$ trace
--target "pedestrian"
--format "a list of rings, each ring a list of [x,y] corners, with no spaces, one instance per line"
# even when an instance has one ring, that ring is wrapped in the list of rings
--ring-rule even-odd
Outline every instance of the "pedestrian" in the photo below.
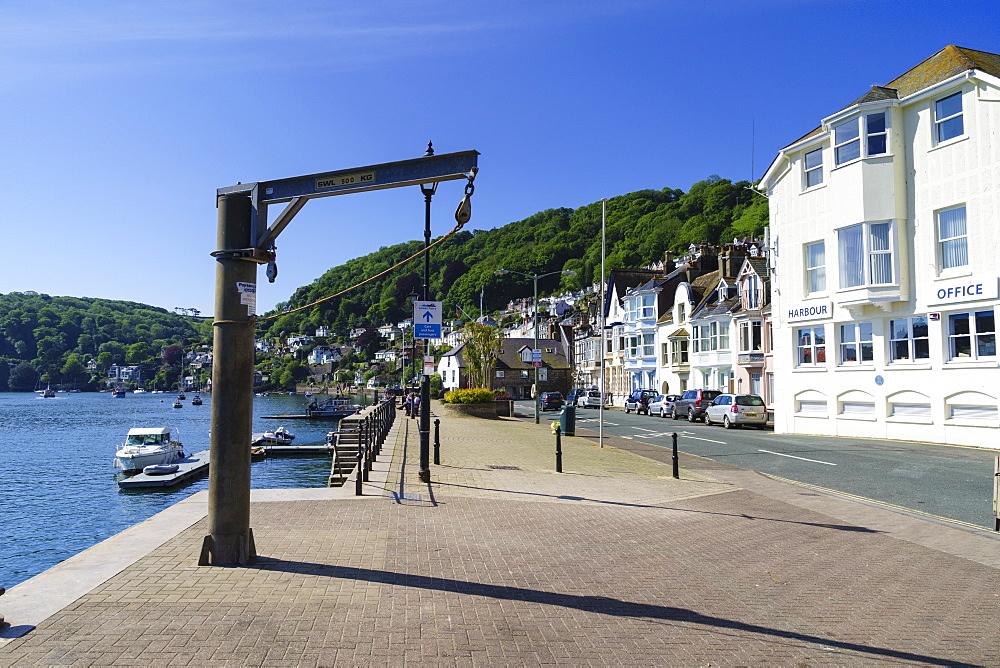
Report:
[[[419,407],[421,399],[419,394],[415,393],[413,395],[413,401],[411,411],[411,418],[416,418],[419,413]]]
[[[411,416],[412,412],[413,397],[412,393],[407,393],[406,397],[404,401],[405,415],[407,416]]]

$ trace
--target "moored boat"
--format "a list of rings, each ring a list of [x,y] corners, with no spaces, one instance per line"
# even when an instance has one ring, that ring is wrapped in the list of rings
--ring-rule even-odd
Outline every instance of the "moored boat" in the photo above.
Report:
[[[192,405],[203,405],[203,401],[200,396],[201,395],[195,394],[192,399],[191,402]]]
[[[175,438],[174,430],[170,428],[134,428],[129,430],[126,440],[115,454],[115,466],[126,472],[133,472],[140,471],[148,466],[159,465],[170,465],[184,457],[183,446],[181,442]]]
[[[331,398],[321,403],[314,397],[311,402],[307,405],[305,414],[292,414],[270,415],[261,416],[262,418],[283,419],[310,419],[331,420],[340,419],[354,414],[361,410],[362,406],[350,403],[347,398]]]
[[[290,445],[296,436],[288,430],[283,425],[276,429],[264,432],[258,440],[253,444]]]

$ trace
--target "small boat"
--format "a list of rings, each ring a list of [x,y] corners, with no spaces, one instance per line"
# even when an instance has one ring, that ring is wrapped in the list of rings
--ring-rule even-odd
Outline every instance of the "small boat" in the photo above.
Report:
[[[172,407],[176,409],[183,408],[183,403],[179,400],[175,400],[172,405]]]
[[[112,390],[112,398],[124,398],[126,395],[126,391],[124,387],[120,387]]]
[[[56,394],[55,390],[50,389],[52,388],[47,387],[42,393],[42,398],[55,398]]]
[[[186,396],[183,391],[177,395],[177,399],[181,401],[186,400]]]
[[[263,446],[259,445],[255,445],[251,447],[251,461],[258,461],[267,457],[267,453],[266,449]]]
[[[181,442],[176,439],[172,428],[134,428],[129,430],[125,441],[116,452],[115,461],[115,466],[126,472],[139,472],[147,466],[172,464],[184,457],[183,446]]]
[[[169,464],[167,465],[157,464],[143,467],[142,472],[147,475],[162,475],[176,473],[179,468],[179,464]]]
[[[285,445],[290,445],[296,436],[289,431],[283,426],[281,426],[276,429],[270,431],[264,432],[259,440],[256,444]]]
[[[141,388],[135,388],[137,389],[133,390],[133,394],[144,394],[148,392],[145,389]]]
[[[203,405],[203,401],[200,396],[201,395],[195,394],[191,401],[192,406],[193,405]]]

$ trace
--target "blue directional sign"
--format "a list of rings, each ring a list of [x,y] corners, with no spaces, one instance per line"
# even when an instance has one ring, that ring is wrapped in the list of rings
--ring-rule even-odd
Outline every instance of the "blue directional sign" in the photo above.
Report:
[[[415,338],[419,338],[432,339],[441,338],[442,332],[442,303],[437,301],[415,301],[413,318],[414,326],[414,334]]]

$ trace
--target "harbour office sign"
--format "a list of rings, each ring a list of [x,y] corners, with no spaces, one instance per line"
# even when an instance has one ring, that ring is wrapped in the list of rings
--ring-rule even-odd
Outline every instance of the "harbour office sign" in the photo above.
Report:
[[[950,304],[989,299],[996,299],[998,295],[998,277],[964,277],[963,278],[935,284],[928,292],[930,292],[929,304]]]
[[[790,322],[830,318],[832,314],[832,301],[812,301],[808,303],[800,305],[794,305],[788,308],[786,312],[786,320]]]

